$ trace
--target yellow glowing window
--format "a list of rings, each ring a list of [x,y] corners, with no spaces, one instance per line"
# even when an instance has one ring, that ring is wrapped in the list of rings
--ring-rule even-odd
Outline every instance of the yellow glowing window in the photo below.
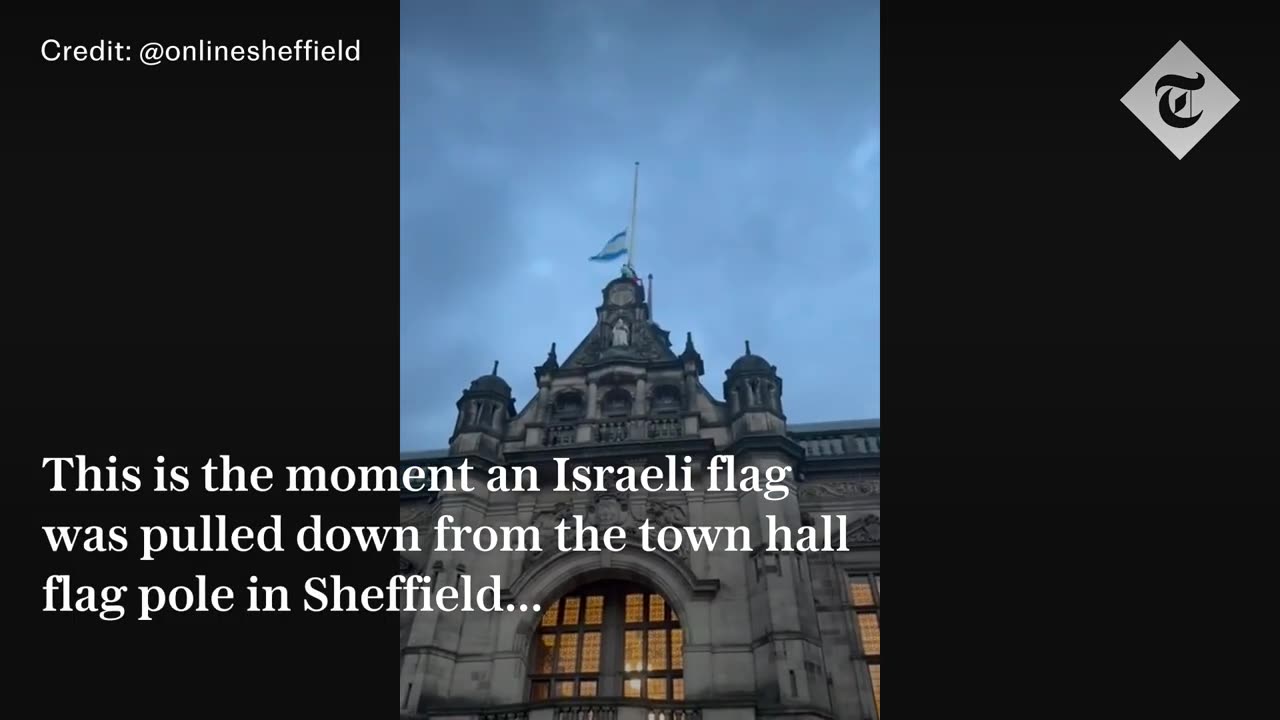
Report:
[[[636,623],[643,622],[644,618],[644,594],[629,594],[626,598],[626,614],[625,621],[628,623]]]
[[[876,708],[877,716],[880,714],[880,667],[879,662],[868,666],[871,679],[871,683],[874,703]]]
[[[649,600],[650,605],[649,614],[649,622],[662,622],[664,619],[665,604],[663,598],[658,595],[650,595]]]
[[[535,672],[544,674],[553,672],[554,644],[557,636],[548,634],[539,636],[537,644],[534,664]]]
[[[681,629],[671,629],[671,666],[673,670],[683,670],[683,634]]]
[[[567,633],[561,635],[558,655],[557,672],[562,673],[571,673],[576,670],[577,652],[577,643],[578,637],[576,633]]]
[[[554,627],[557,623],[557,617],[559,605],[559,601],[558,601],[549,607],[543,616],[541,626],[546,627]]]
[[[677,617],[664,597],[632,583],[600,582],[549,601],[533,638],[528,667],[530,701],[542,701],[565,698],[593,698],[602,694],[662,702],[684,698],[683,664],[684,636]]]
[[[863,652],[868,655],[880,655],[880,631],[878,618],[875,613],[858,613],[858,621],[859,631],[862,641]]]
[[[560,624],[570,626],[577,625],[579,621],[579,598],[573,597],[564,599],[562,623]]]
[[[603,617],[604,596],[592,596],[587,598],[586,609],[586,616],[584,622],[587,625],[601,625]]]
[[[599,672],[601,649],[601,634],[598,632],[588,632],[583,634],[582,656],[581,667],[580,669],[582,673],[595,673]]]
[[[647,670],[667,670],[667,652],[666,631],[662,630],[652,630],[648,632],[648,661]]]
[[[872,594],[871,583],[866,579],[860,578],[850,581],[849,586],[850,599],[855,607],[866,607],[876,605]]]
[[[625,643],[624,650],[625,654],[624,665],[625,672],[640,672],[644,670],[643,661],[643,633],[640,631],[627,631],[625,634]]]

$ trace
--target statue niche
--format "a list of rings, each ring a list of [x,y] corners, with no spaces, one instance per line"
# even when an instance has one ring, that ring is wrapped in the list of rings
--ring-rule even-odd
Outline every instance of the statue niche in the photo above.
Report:
[[[630,332],[624,320],[619,317],[615,321],[612,327],[611,336],[611,347],[628,347],[630,340]]]

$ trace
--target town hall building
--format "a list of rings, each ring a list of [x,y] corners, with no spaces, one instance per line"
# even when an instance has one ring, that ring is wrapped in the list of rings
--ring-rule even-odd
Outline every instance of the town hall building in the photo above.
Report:
[[[536,467],[540,478],[556,478],[556,458],[568,458],[570,466],[666,466],[668,456],[692,459],[694,492],[557,492],[549,482],[538,492],[489,493],[482,481],[470,492],[404,494],[401,499],[401,526],[418,528],[422,552],[400,555],[400,573],[428,576],[434,586],[456,585],[458,576],[501,577],[501,606],[527,606],[528,612],[403,612],[400,627],[400,717],[485,720],[879,720],[880,671],[880,431],[878,419],[789,425],[784,410],[783,377],[747,344],[717,387],[704,384],[704,364],[689,334],[677,354],[666,332],[652,320],[643,284],[626,272],[605,286],[595,325],[562,362],[554,347],[534,370],[538,393],[520,409],[497,369],[474,380],[457,401],[457,422],[447,450],[403,455],[402,467],[470,464],[479,479],[494,465]],[[432,534],[442,514],[470,527],[534,527],[551,539],[557,522],[579,516],[598,528],[624,526],[628,541],[621,552],[559,552],[553,539],[538,552],[433,552]],[[646,520],[650,527],[746,526],[756,544],[750,552],[692,549],[643,551],[637,530]],[[707,469],[716,455],[730,455],[737,467],[792,467],[785,499],[765,500],[759,492],[709,492]],[[843,549],[829,552],[771,552],[763,542],[771,523],[791,528],[828,527],[820,517],[844,517]]]

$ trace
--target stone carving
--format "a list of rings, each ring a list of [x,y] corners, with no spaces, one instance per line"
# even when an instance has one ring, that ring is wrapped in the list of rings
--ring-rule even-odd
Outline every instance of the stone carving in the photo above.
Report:
[[[880,519],[878,514],[868,514],[853,523],[846,536],[847,545],[880,545]]]
[[[646,504],[645,515],[651,527],[651,538],[656,537],[656,531],[666,527],[685,528],[688,522],[686,511],[682,506],[658,500],[649,499]],[[669,553],[685,564],[689,564],[689,551],[687,542],[682,542],[678,549],[673,553]]]
[[[633,304],[635,299],[635,291],[634,287],[627,285],[617,285],[611,291],[609,297],[609,303],[618,306],[625,306]]]
[[[802,483],[799,487],[799,497],[804,498],[842,498],[876,496],[880,496],[880,479],[874,479],[856,480],[806,484]]]
[[[571,505],[567,503],[557,503],[552,510],[539,512],[533,519],[532,526],[538,530],[540,551],[532,551],[526,554],[523,565],[527,567],[543,555],[552,554],[557,551],[556,526],[563,520],[571,519],[573,514]]]
[[[630,523],[624,524],[624,504],[613,494],[605,494],[598,497],[588,512],[585,521],[588,525],[599,528],[621,525],[630,529]],[[629,515],[625,519],[630,519]]]
[[[652,526],[660,528],[670,526],[685,527],[688,521],[685,509],[679,505],[658,500],[649,499],[646,505],[646,515]]]
[[[605,348],[603,346],[603,338],[599,333],[593,332],[584,342],[580,348],[566,363],[567,367],[588,365],[597,361]]]
[[[400,509],[400,527],[416,527],[420,530],[428,532],[434,525],[434,518],[439,506],[434,502],[435,498],[433,497],[425,502],[418,502],[402,505]]]
[[[688,521],[687,514],[683,506],[658,500],[648,500],[643,509],[631,504],[623,497],[613,493],[602,493],[595,498],[583,518],[584,525],[602,530],[611,527],[620,527],[624,529],[627,542],[639,546],[641,542],[640,526],[647,520],[650,524],[651,534],[662,528],[672,526],[684,528]],[[533,525],[539,529],[542,552],[530,552],[524,557],[523,568],[527,568],[544,556],[555,554],[558,550],[555,526],[562,520],[571,520],[574,512],[568,503],[560,503],[552,510],[540,512],[535,517]],[[680,550],[670,555],[687,565],[689,561],[687,544],[682,544]]]

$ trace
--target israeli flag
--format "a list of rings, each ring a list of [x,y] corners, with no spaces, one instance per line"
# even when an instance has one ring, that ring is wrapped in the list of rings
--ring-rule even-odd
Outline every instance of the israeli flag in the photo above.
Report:
[[[588,259],[592,261],[611,261],[627,254],[628,250],[627,243],[627,232],[624,230],[611,238],[606,244],[601,251],[594,256]]]

